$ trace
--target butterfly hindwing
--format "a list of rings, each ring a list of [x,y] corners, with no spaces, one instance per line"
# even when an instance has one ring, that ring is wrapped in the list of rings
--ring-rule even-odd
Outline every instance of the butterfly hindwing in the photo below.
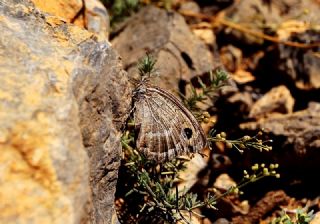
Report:
[[[137,148],[150,158],[161,162],[166,160],[170,160],[179,155],[187,154],[197,152],[206,146],[206,138],[202,129],[195,118],[187,108],[174,96],[168,92],[157,87],[144,86],[143,93],[138,96],[135,101],[135,114],[134,112],[135,125],[140,128],[137,140]]]

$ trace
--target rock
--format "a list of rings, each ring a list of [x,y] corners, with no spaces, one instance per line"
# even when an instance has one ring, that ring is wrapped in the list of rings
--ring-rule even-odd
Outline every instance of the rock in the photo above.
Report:
[[[255,78],[251,72],[247,71],[248,69],[253,70],[252,67],[254,67],[255,62],[258,57],[255,54],[252,60],[244,59],[242,53],[242,51],[238,48],[232,45],[228,45],[223,47],[222,47],[220,51],[220,55],[221,61],[224,66],[230,73],[230,75],[235,82],[239,84],[243,84],[254,81],[256,79]]]
[[[200,8],[198,4],[196,2],[190,1],[186,1],[188,2],[182,2],[179,8],[179,10],[183,11],[187,11],[195,13],[199,13],[200,12]]]
[[[268,68],[270,74],[264,74],[265,78],[272,80],[281,78],[286,80],[286,83],[292,82],[298,90],[318,90],[320,87],[320,78],[319,74],[320,68],[320,59],[317,55],[318,49],[320,47],[294,47],[283,44],[279,44],[275,49],[269,52],[261,62],[261,70]],[[306,21],[299,19],[300,23],[303,21],[302,27],[295,27],[299,21],[292,20],[282,24],[284,28],[277,31],[282,41],[290,41],[295,43],[299,43],[306,46],[318,43],[320,36],[320,32],[312,27],[313,22],[308,23],[306,19]],[[309,6],[304,8],[320,8],[309,1],[302,1]],[[314,19],[318,18],[320,21],[320,16],[314,14],[315,9],[309,12],[314,15]],[[269,68],[273,69],[271,72]]]
[[[28,0],[3,0],[0,6],[0,29],[1,33],[0,44],[1,48],[0,55],[1,60],[0,81],[0,166],[1,170],[0,181],[0,223],[110,223],[112,218],[114,194],[117,180],[117,172],[120,161],[120,129],[126,118],[130,106],[131,90],[117,55],[106,41],[98,42],[92,34],[75,26],[68,25],[59,18],[41,13]]]
[[[94,33],[102,40],[106,39],[107,40],[109,35],[110,29],[110,18],[108,13],[106,9],[102,3],[98,0],[85,0],[85,28]]]
[[[299,0],[266,1],[256,0],[243,0],[238,2],[233,0],[234,4],[226,10],[226,17],[230,21],[236,21],[236,25],[240,26],[252,31],[263,33],[270,30],[275,31],[277,27],[281,27],[281,24],[293,18],[299,18],[299,21],[303,21],[307,24],[314,24],[320,20],[319,12],[317,13],[319,6],[316,1],[310,0],[301,1]],[[226,34],[236,38],[237,40],[249,45],[255,44],[259,45],[263,43],[264,39],[252,35],[247,32],[239,31],[236,29],[225,29]],[[310,10],[306,13],[305,9],[316,9],[314,10]]]
[[[251,118],[257,118],[263,116],[265,116],[272,112],[276,112],[285,114],[289,114],[292,113],[294,104],[294,99],[289,91],[286,86],[282,85],[281,86],[275,87],[273,88],[254,103],[250,111],[249,116]]]
[[[31,0],[41,11],[63,18],[66,22],[71,23],[87,29],[91,32],[95,33],[101,40],[108,39],[109,32],[110,28],[110,19],[107,11],[103,4],[97,0],[51,0],[47,1],[37,0]]]
[[[229,224],[232,223],[227,220],[228,219],[223,218],[220,218],[216,220],[213,224]]]
[[[179,12],[183,12],[196,13],[194,14],[200,13],[201,10],[197,2],[191,1],[184,1],[186,2],[181,2],[180,7],[179,5],[178,10]],[[186,22],[189,24],[197,24],[201,22],[201,20],[202,19],[198,18],[185,17]]]
[[[128,81],[127,73],[123,71],[118,56],[107,42],[94,46],[93,43],[82,44],[79,50],[82,55],[76,57],[78,67],[74,72],[74,94],[79,105],[80,125],[82,133],[83,141],[90,158],[90,183],[92,191],[94,209],[91,223],[109,223],[114,216],[114,197],[118,175],[118,169],[120,165],[120,161],[121,145],[120,141],[122,128],[125,123],[131,109],[132,89]]]
[[[36,7],[42,11],[62,18],[67,22],[71,22],[77,15],[81,10],[83,6],[83,4],[82,0],[72,0],[68,1],[64,0],[50,0],[46,1],[38,0],[32,0],[32,1]]]
[[[234,106],[238,108],[238,110],[233,111],[235,112],[247,114],[253,104],[252,95],[250,92],[244,91],[246,92],[237,92],[228,98],[227,102]]]
[[[313,218],[310,223],[311,224],[319,224],[320,222],[320,212],[319,211],[315,213]]]
[[[320,78],[319,74],[320,70],[320,58],[316,55],[316,51],[303,49],[295,49],[291,47],[285,46],[279,46],[278,52],[279,58],[276,58],[278,63],[276,67],[280,70],[275,72],[278,73],[283,74],[283,76],[294,82],[297,88],[304,90],[312,90],[320,88]],[[289,39],[299,39],[299,42],[314,42],[320,39],[320,33],[307,32],[303,34],[298,34]]]
[[[240,42],[249,45],[252,50],[252,44],[259,45],[265,43],[265,38],[259,38],[254,35],[250,34],[250,31],[262,34],[270,35],[275,37],[277,41],[267,42],[277,46],[270,50],[264,52],[264,56],[259,58],[258,69],[260,71],[255,70],[256,78],[268,88],[282,84],[287,84],[293,82],[298,89],[303,90],[315,90],[320,88],[320,78],[319,74],[320,68],[320,58],[316,55],[320,46],[308,47],[295,47],[288,44],[283,44],[280,42],[291,42],[307,46],[310,44],[316,45],[319,41],[320,35],[319,29],[314,27],[315,21],[320,21],[320,14],[317,12],[319,8],[319,4],[312,0],[299,1],[295,0],[270,1],[252,0],[244,0],[239,2],[235,2],[232,7],[226,10],[226,17],[229,21],[237,21],[232,24],[239,28],[244,28],[248,31],[239,31],[238,29],[228,28],[224,30],[225,36],[219,38],[230,39],[236,39],[232,42]],[[310,9],[307,14],[305,9]],[[246,51],[243,55],[247,55]]]
[[[266,132],[272,133],[275,136],[284,136],[286,139],[284,143],[286,145],[292,145],[296,153],[301,155],[305,154],[319,151],[320,145],[319,139],[320,139],[320,103],[310,103],[308,109],[284,115],[280,114],[275,114],[267,118],[262,118],[255,122],[250,122],[241,124],[240,127],[241,129],[254,130],[262,129]]]
[[[177,183],[178,191],[179,193],[188,192],[199,180],[199,173],[204,170],[206,166],[208,161],[201,155],[199,154],[195,154],[193,158],[190,161],[186,162],[186,166],[185,169],[184,169],[179,172],[179,177],[174,181]],[[175,193],[176,189],[174,186],[172,189],[172,193]]]
[[[263,32],[261,29],[261,24],[279,24],[281,17],[277,8],[272,5],[272,7],[268,7],[268,5],[259,0],[244,0],[239,2],[235,2],[233,5],[226,10],[226,18],[232,21],[236,21],[237,25],[244,26],[248,29]],[[240,40],[246,44],[251,45],[258,44],[258,45],[262,44],[264,40],[256,37],[245,32],[243,32],[233,29],[226,29],[225,31],[228,36],[230,35],[234,37],[239,41]]]
[[[157,60],[156,66],[161,77],[154,79],[154,82],[161,87],[171,90],[178,90],[178,83],[182,80],[188,81],[195,76],[200,75],[214,68],[213,58],[206,45],[194,36],[185,22],[183,17],[177,13],[150,6],[142,9],[128,21],[121,31],[116,35],[112,41],[113,46],[123,58],[124,64],[127,69],[130,76],[133,77],[137,74],[136,65],[139,60],[148,52],[152,54]]]
[[[220,190],[226,191],[230,188],[237,185],[236,184],[236,183],[228,174],[224,173],[220,175],[219,175],[215,181],[214,185],[213,185],[214,187],[219,189]]]
[[[221,61],[228,71],[233,72],[237,71],[240,67],[243,59],[242,52],[239,48],[237,48],[232,45],[229,45],[222,47],[221,51],[220,49]]]
[[[231,75],[232,79],[234,79],[234,81],[240,84],[245,84],[251,82],[252,82],[256,79],[255,78],[252,73],[242,69],[240,69],[236,71],[232,74]]]
[[[235,224],[243,224],[258,223],[261,218],[279,206],[279,205],[288,204],[290,199],[285,193],[284,191],[280,190],[278,191],[270,191],[251,208],[248,214],[237,216],[232,219],[232,223]]]
[[[208,218],[203,218],[202,220],[202,224],[212,224],[211,220]]]
[[[305,73],[308,80],[309,80],[308,83],[302,82],[303,81],[297,82],[297,86],[302,89],[309,89],[310,87],[314,89],[320,89],[320,74],[319,76],[320,68],[320,61],[319,57],[316,56],[315,52],[311,51],[307,51],[304,55],[303,61],[305,66],[306,71]]]
[[[216,44],[216,37],[214,33],[210,24],[205,22],[203,22],[196,27],[192,29],[192,31],[194,34],[196,36],[206,44],[211,47],[214,47]]]

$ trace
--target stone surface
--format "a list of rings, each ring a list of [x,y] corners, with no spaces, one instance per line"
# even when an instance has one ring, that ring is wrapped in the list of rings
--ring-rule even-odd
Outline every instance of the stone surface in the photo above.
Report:
[[[177,185],[179,193],[180,192],[186,192],[190,190],[196,183],[200,179],[199,177],[199,173],[206,167],[208,159],[205,158],[199,154],[195,154],[193,158],[190,161],[186,162],[186,167],[185,169],[180,171],[179,174],[179,178],[176,179],[175,182],[178,183]],[[173,187],[171,192],[175,192],[176,188],[174,187]]]
[[[289,0],[275,1],[247,0],[243,0],[241,1],[234,1],[234,4],[226,10],[226,16],[231,21],[233,21],[240,26],[245,27],[248,29],[264,33],[268,28],[275,30],[284,22],[298,18],[297,20],[302,21],[306,23],[317,24],[320,18],[318,11],[319,5],[316,1],[310,0]],[[226,29],[225,32],[230,34],[243,42],[247,44],[261,44],[265,41],[261,38],[258,38],[246,32],[241,32],[234,29]],[[316,9],[314,10],[308,10],[308,13],[305,13],[304,9]],[[273,25],[277,24],[277,26]]]
[[[294,48],[287,46],[279,46],[279,58],[275,58],[278,64],[279,71],[274,71],[277,73],[282,73],[286,77],[293,81],[297,88],[304,90],[312,90],[320,88],[320,74],[319,76],[320,68],[320,58],[316,55],[317,49],[314,50],[310,49],[300,49]],[[297,34],[290,38],[299,42],[306,43],[310,42],[312,43],[318,41],[320,37],[320,32],[306,32],[301,34]]]
[[[316,224],[320,223],[320,212],[319,211],[314,214],[314,218],[311,220],[310,224]]]
[[[276,191],[270,191],[251,208],[248,214],[237,216],[232,219],[232,223],[235,224],[245,224],[258,223],[260,219],[262,219],[265,215],[269,213],[276,208],[277,208],[281,205],[290,203],[289,202],[290,198],[286,195],[284,191],[280,190]]]
[[[228,45],[223,47],[222,48],[220,51],[221,57],[221,61],[226,68],[229,72],[234,72],[240,69],[241,64],[243,60],[243,58],[242,51],[238,48],[232,45]]]
[[[222,173],[224,174],[219,175],[216,179],[213,185],[216,188],[220,190],[222,190],[226,191],[230,188],[234,186],[236,186],[236,182],[226,173]]]
[[[273,88],[254,103],[250,111],[249,116],[251,118],[257,118],[259,117],[268,115],[269,113],[276,112],[285,114],[289,114],[292,113],[294,104],[294,99],[289,91],[286,86],[282,85],[281,86],[275,87]]]
[[[27,0],[3,0],[0,5],[1,26],[0,51],[0,158],[0,223],[111,223],[118,167],[120,162],[120,129],[126,118],[130,106],[131,90],[125,73],[121,68],[120,60],[106,41],[98,42],[96,37],[84,30],[67,24],[59,18],[41,13]]]
[[[216,220],[213,224],[229,224],[232,223],[227,220],[228,219],[223,218],[220,218]]]
[[[110,28],[110,20],[109,15],[106,9],[102,3],[98,0],[85,0],[85,22],[86,26],[85,27],[90,31],[96,34],[101,40],[106,39],[108,39]]]
[[[70,22],[75,18],[77,14],[82,8],[83,4],[82,0],[68,0],[70,1],[62,0],[50,0],[46,1],[40,0],[32,0],[32,1],[37,8],[44,12],[63,18],[66,22]]]
[[[196,2],[190,1],[185,1],[187,2],[182,2],[179,8],[179,10],[184,11],[189,11],[194,13],[198,13],[200,12],[200,8],[198,4]]]
[[[200,27],[193,28],[192,31],[194,34],[196,36],[202,41],[209,46],[214,47],[216,43],[216,38],[214,33],[211,27],[205,25],[209,23],[205,23],[203,27],[200,26]]]
[[[249,29],[257,31],[261,31],[261,27],[260,24],[276,24],[280,22],[281,18],[279,14],[279,10],[273,5],[270,7],[262,1],[258,0],[243,0],[235,3],[230,7],[226,11],[226,16],[232,21],[236,21],[236,23]],[[241,32],[233,29],[226,29],[225,32],[229,35],[234,36],[238,39],[249,45],[254,44],[263,44],[263,39],[256,37],[245,32]]]
[[[262,129],[266,132],[273,134],[275,136],[284,136],[286,140],[284,144],[288,145],[292,145],[295,152],[302,155],[308,153],[314,152],[315,153],[319,151],[315,150],[320,148],[320,103],[310,103],[308,109],[284,115],[280,114],[275,114],[267,118],[262,118],[255,122],[250,122],[241,124],[239,128],[250,130],[257,130]]]
[[[197,75],[200,75],[214,68],[213,58],[205,44],[200,41],[196,36],[194,36],[181,15],[174,12],[168,11],[150,6],[142,9],[128,21],[111,41],[114,47],[119,53],[123,59],[126,68],[131,77],[137,75],[136,64],[148,52],[152,54],[157,60],[156,66],[160,77],[153,80],[154,82],[161,87],[171,90],[178,91],[178,85],[180,80],[188,81]]]
[[[36,6],[38,8],[42,11],[63,18],[66,22],[73,23],[94,33],[102,40],[108,38],[110,26],[110,19],[108,13],[106,9],[100,1],[96,0],[49,0],[45,1],[41,0],[32,0]]]
[[[320,35],[319,28],[314,28],[320,19],[320,14],[318,12],[320,8],[318,3],[313,0],[292,0],[272,1],[250,0],[243,0],[235,3],[226,10],[226,17],[229,21],[233,21],[234,25],[240,28],[245,28],[249,31],[241,31],[232,28],[224,29],[225,39],[235,39],[235,42],[241,42],[248,45],[252,48],[252,45],[260,45],[266,42],[273,44],[277,46],[272,50],[265,51],[263,56],[258,64],[259,71],[255,74],[257,79],[262,79],[263,84],[272,86],[290,82],[294,82],[296,87],[302,90],[314,90],[320,88],[320,78],[319,74],[320,68],[320,59],[317,53],[319,50],[319,45],[314,47],[295,47],[279,43],[283,41],[298,43],[306,45],[319,43]],[[275,37],[279,41],[270,41],[250,34],[249,30],[257,33],[270,35]],[[308,13],[304,10],[308,8]]]
[[[128,82],[127,75],[123,70],[118,57],[108,43],[93,46],[92,43],[81,44],[79,50],[81,56],[76,56],[78,61],[78,67],[74,72],[74,94],[79,105],[80,125],[84,144],[90,157],[90,181],[92,190],[94,210],[92,223],[109,223],[112,216],[114,200],[114,196],[120,162],[121,143],[120,145],[121,132],[120,131],[124,124],[130,111],[132,90]]]
[[[246,91],[247,92],[237,92],[228,98],[227,101],[230,104],[235,106],[233,107],[237,107],[239,111],[234,110],[236,112],[244,114],[247,114],[253,104],[252,95],[251,93]]]

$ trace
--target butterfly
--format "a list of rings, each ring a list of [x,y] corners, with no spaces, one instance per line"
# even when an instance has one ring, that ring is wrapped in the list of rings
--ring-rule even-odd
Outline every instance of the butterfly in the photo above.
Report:
[[[149,84],[148,79],[143,79],[136,87],[133,94],[134,110],[133,117],[134,115],[135,129],[138,134],[136,142],[137,149],[148,158],[160,162],[168,161],[178,156],[183,155],[200,152],[207,144],[207,139],[201,127],[196,119],[193,115],[174,95],[163,89]]]

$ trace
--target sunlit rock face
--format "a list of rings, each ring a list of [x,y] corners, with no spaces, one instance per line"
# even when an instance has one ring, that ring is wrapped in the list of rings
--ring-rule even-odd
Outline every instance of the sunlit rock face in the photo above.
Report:
[[[79,27],[69,24],[60,18],[42,12],[31,3],[23,0],[11,1],[2,0],[0,6],[0,151],[0,223],[71,223],[102,222],[109,223],[113,209],[114,194],[120,157],[120,129],[126,118],[131,98],[126,73],[122,71],[119,58],[107,41],[101,41],[93,34]]]

